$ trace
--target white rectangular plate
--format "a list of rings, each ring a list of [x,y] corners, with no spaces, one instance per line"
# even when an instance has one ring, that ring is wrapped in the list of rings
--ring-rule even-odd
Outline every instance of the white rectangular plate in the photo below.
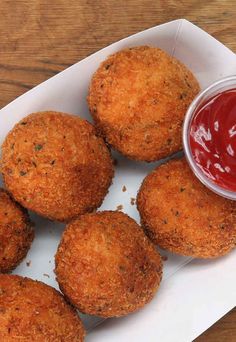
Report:
[[[146,341],[178,342],[191,341],[232,308],[236,305],[236,250],[226,257],[213,261],[198,261],[160,251],[169,258],[164,264],[164,279],[160,290],[152,302],[139,312],[124,318],[107,320],[98,326],[102,322],[99,318],[83,315],[83,320],[88,331],[87,341],[108,342],[120,341],[127,342],[133,339],[137,342]],[[108,55],[123,48],[138,45],[153,45],[161,48],[179,59],[191,69],[203,87],[224,76],[236,74],[236,56],[230,50],[206,33],[186,20],[181,19],[155,27],[122,40],[90,56],[36,87],[15,100],[0,111],[0,144],[15,123],[31,112],[46,110],[57,110],[77,114],[91,121],[86,102],[86,97],[90,80],[92,75],[99,65]],[[25,261],[13,272],[39,280],[58,288],[53,271],[54,265],[54,256],[64,225],[50,222],[34,214],[30,214],[36,226],[36,237]],[[162,161],[149,164],[130,161],[116,153],[113,153],[118,162],[114,181],[109,193],[100,209],[108,209],[115,210],[118,205],[123,205],[123,210],[139,222],[139,217],[135,206],[131,205],[131,198],[136,196],[137,191],[146,174]],[[123,184],[127,187],[127,192],[122,192]],[[25,265],[27,261],[31,261],[30,266]]]

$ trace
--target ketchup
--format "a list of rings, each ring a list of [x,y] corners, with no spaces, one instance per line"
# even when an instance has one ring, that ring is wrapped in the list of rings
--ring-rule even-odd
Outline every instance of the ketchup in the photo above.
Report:
[[[190,129],[190,146],[193,157],[197,165],[201,170],[205,176],[218,185],[223,188],[232,191],[236,191],[236,89],[230,89],[216,95],[207,100],[197,111],[191,122]]]

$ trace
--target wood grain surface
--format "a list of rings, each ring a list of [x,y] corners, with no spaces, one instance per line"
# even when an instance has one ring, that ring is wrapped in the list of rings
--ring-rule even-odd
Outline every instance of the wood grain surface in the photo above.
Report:
[[[88,0],[29,0],[0,0],[0,108],[31,88],[85,57],[117,40],[150,27],[178,18],[186,18],[207,31],[231,49],[236,52],[236,1],[178,0],[144,1],[136,0],[102,0],[98,1]],[[195,341],[200,342],[236,342],[236,311],[234,309]]]

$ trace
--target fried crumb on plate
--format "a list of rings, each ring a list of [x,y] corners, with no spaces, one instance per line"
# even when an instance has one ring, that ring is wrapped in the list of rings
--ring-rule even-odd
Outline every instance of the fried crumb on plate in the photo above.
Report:
[[[136,201],[136,199],[132,197],[130,199],[130,203],[131,205],[135,205]]]
[[[116,209],[117,211],[121,211],[123,208],[123,204],[122,206],[121,204],[117,206]]]

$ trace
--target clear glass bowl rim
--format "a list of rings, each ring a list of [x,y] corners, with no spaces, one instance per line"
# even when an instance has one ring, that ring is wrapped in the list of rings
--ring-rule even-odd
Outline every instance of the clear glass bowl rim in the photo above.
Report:
[[[192,119],[196,111],[201,104],[204,99],[213,95],[221,92],[225,90],[236,89],[236,74],[231,76],[225,77],[213,83],[198,94],[190,105],[186,113],[183,125],[182,137],[183,143],[183,147],[187,162],[194,173],[201,182],[208,188],[217,194],[224,197],[232,200],[236,200],[236,192],[232,191],[226,189],[221,187],[212,181],[206,176],[205,176],[197,165],[192,155],[192,154],[189,142],[189,130]]]

